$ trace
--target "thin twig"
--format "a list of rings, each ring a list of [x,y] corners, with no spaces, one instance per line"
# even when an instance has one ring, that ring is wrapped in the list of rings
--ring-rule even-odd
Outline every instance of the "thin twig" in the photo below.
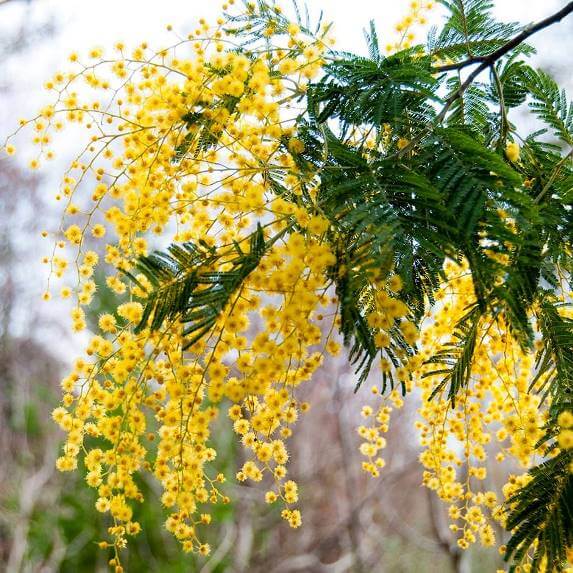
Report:
[[[499,144],[498,142],[499,147],[503,149],[507,136],[509,129],[509,122],[507,114],[507,110],[505,104],[503,89],[502,83],[498,73],[494,65],[491,65],[491,72],[495,83],[499,98],[500,106],[501,126]]]
[[[555,167],[549,179],[541,191],[537,196],[534,201],[535,204],[539,204],[544,197],[550,189],[561,170],[568,160],[570,160],[573,156],[573,149],[559,161]]]
[[[481,64],[474,70],[471,73],[464,82],[446,101],[446,105],[444,109],[438,117],[445,116],[449,108],[466,90],[483,71],[492,66],[501,58],[528,38],[537,32],[553,24],[558,22],[573,11],[573,0],[564,8],[552,16],[545,19],[534,25],[526,27],[524,31],[506,44],[483,59]]]

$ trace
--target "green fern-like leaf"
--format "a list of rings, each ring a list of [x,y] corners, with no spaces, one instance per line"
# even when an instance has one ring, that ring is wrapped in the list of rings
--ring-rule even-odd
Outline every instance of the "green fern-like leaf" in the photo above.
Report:
[[[449,19],[439,35],[432,34],[429,39],[429,52],[440,58],[458,59],[486,55],[494,51],[503,45],[516,33],[519,28],[516,24],[501,23],[494,20],[491,14],[493,2],[489,0],[440,0],[449,13]]]
[[[561,453],[530,471],[531,480],[508,500],[508,513],[506,526],[513,534],[506,547],[505,560],[512,560],[510,572],[514,571],[528,554],[531,558],[531,572],[538,573],[545,562],[545,571],[563,571],[567,563],[566,549],[573,544],[573,475],[570,471],[570,466],[573,459],[573,451],[569,450]]]
[[[135,268],[149,280],[153,288],[145,301],[144,312],[137,330],[140,331],[147,326],[153,330],[159,329],[167,320],[178,320],[186,324],[183,334],[187,337],[185,344],[185,349],[208,334],[212,329],[221,313],[244,281],[257,266],[268,249],[284,232],[266,242],[260,224],[250,238],[248,252],[244,252],[238,243],[232,251],[226,250],[219,252],[215,249],[189,243],[170,246],[166,253],[158,253],[139,259]],[[224,271],[211,270],[223,263],[230,268]],[[132,280],[137,281],[131,273]]]
[[[425,373],[424,377],[442,376],[442,379],[433,391],[430,400],[437,395],[449,385],[447,397],[454,406],[456,397],[460,389],[467,387],[471,374],[474,353],[478,339],[479,327],[481,316],[479,308],[475,305],[463,318],[456,327],[453,334],[453,341],[444,346],[444,348],[428,360],[426,364],[437,364],[445,367]]]
[[[525,84],[531,96],[530,108],[537,117],[553,129],[554,135],[569,145],[573,145],[573,102],[569,101],[565,90],[559,88],[558,84],[545,72],[541,70],[536,71],[531,68],[525,68],[523,72]]]

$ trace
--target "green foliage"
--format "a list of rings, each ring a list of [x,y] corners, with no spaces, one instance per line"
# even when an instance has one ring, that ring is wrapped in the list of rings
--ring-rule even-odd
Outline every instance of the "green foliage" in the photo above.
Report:
[[[450,343],[427,361],[432,364],[442,364],[445,368],[428,372],[425,376],[445,375],[442,380],[433,391],[431,398],[440,393],[449,382],[448,398],[454,405],[456,396],[460,389],[467,386],[471,373],[472,360],[478,338],[481,315],[479,311],[479,307],[475,306],[461,320],[453,334],[455,341]]]
[[[456,60],[463,57],[485,56],[502,46],[512,38],[519,29],[518,25],[498,22],[492,17],[491,10],[494,4],[491,0],[439,0],[449,12],[449,18],[439,34],[434,31],[430,35],[428,42],[428,51],[433,55],[443,59],[451,59]]]
[[[573,544],[573,475],[570,471],[570,465],[573,459],[573,451],[566,451],[531,470],[531,481],[517,492],[509,501],[510,506],[506,527],[514,533],[507,545],[506,560],[513,558],[513,564],[509,571],[513,572],[530,550],[533,555],[531,572],[535,573],[541,570],[562,571],[566,565],[566,549]],[[546,559],[546,569],[541,569],[544,559]],[[535,541],[537,546],[533,547]]]
[[[452,405],[459,390],[467,385],[482,316],[501,317],[524,348],[532,348],[534,316],[541,334],[536,377],[553,403],[546,440],[554,438],[558,413],[572,406],[573,340],[572,321],[561,316],[552,297],[559,278],[569,281],[573,267],[572,245],[573,172],[569,147],[573,145],[573,103],[548,74],[534,69],[526,62],[533,49],[522,41],[530,29],[494,20],[491,0],[441,0],[449,15],[442,30],[431,30],[425,51],[418,46],[384,57],[373,23],[366,33],[369,57],[345,53],[330,53],[322,78],[307,90],[305,111],[298,119],[298,136],[306,147],[294,158],[303,173],[313,166],[321,176],[316,205],[332,224],[328,237],[338,262],[329,273],[339,299],[340,328],[359,376],[358,385],[365,380],[378,354],[367,318],[373,307],[371,283],[396,271],[404,281],[403,297],[415,322],[421,318],[441,282],[445,259],[468,260],[477,301],[457,327],[450,345],[428,362],[443,366],[430,373],[440,378],[433,394],[446,390]],[[271,243],[258,227],[245,254],[239,245],[219,252],[205,245],[173,245],[168,252],[141,259],[137,268],[152,284],[141,325],[157,329],[166,320],[183,320],[192,342],[208,334],[233,294],[259,262]],[[513,498],[507,527],[515,532],[506,554],[518,564],[536,541],[535,568],[545,556],[556,570],[561,570],[566,545],[571,545],[573,485],[568,468],[569,454],[561,454],[532,470],[532,481]],[[263,39],[265,31],[286,32],[287,20],[261,0],[257,10],[244,17],[231,19],[232,33],[245,38],[245,46]],[[525,103],[543,128],[521,140],[509,118],[509,111]],[[208,145],[209,129],[200,116],[182,118],[190,130],[182,146]],[[385,356],[396,366],[413,352],[396,328]],[[511,162],[504,153],[507,142],[520,141],[521,160]],[[284,199],[297,203],[301,200],[283,188],[279,178],[271,182]],[[472,67],[487,73],[461,81],[460,70]],[[299,24],[311,33],[309,18],[297,9]],[[209,271],[223,261],[230,263],[230,271]]]
[[[545,378],[541,390],[545,389],[547,394],[551,394],[551,411],[553,422],[550,426],[550,430],[554,429],[557,417],[563,410],[573,410],[573,320],[559,314],[559,308],[565,305],[554,302],[548,293],[540,305],[537,318],[545,343],[538,353],[536,364],[536,374],[531,383],[532,386],[538,384],[541,379]]]
[[[529,107],[539,120],[553,130],[553,135],[564,143],[573,146],[573,102],[569,101],[565,90],[559,88],[558,84],[546,73],[541,70],[535,70],[523,66],[520,71],[523,76],[523,83],[531,98]]]
[[[377,48],[371,46],[370,50],[376,59],[365,58],[342,53],[339,58],[325,66],[326,77],[312,89],[309,95],[309,106],[311,110],[318,105],[323,106],[315,119],[319,124],[335,117],[339,123],[343,137],[353,126],[370,125],[379,130],[386,122],[393,126],[405,123],[409,126],[413,121],[426,122],[436,114],[430,103],[438,99],[435,90],[438,83],[432,73],[430,64],[431,60],[428,56],[421,56],[418,49],[406,50],[385,58],[381,57]]]
[[[235,243],[232,249],[221,252],[205,244],[197,245],[190,243],[171,245],[167,253],[157,253],[139,259],[136,269],[148,279],[153,288],[148,297],[138,331],[148,326],[153,330],[159,329],[166,320],[178,319],[186,325],[182,333],[187,337],[185,347],[187,348],[210,332],[224,308],[249,274],[254,270],[269,247],[278,239],[278,235],[270,241],[265,242],[262,226],[259,225],[251,236],[248,251],[244,252],[239,244]],[[222,271],[215,268],[222,263],[229,265],[229,270]],[[134,276],[130,275],[132,279],[143,287]]]

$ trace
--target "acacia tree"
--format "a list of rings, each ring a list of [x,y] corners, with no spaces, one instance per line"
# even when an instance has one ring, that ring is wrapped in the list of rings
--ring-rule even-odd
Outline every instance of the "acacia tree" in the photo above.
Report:
[[[81,457],[87,470],[87,483],[98,490],[97,510],[110,514],[109,538],[99,544],[114,551],[110,564],[121,572],[120,551],[140,529],[132,507],[143,500],[136,474],[151,471],[163,485],[162,503],[172,511],[165,524],[187,551],[210,552],[200,532],[212,520],[210,505],[227,502],[223,475],[214,471],[210,426],[224,408],[249,457],[235,479],[266,482],[265,502],[282,506],[282,516],[294,528],[302,524],[297,483],[288,479],[288,441],[294,422],[310,406],[297,398],[297,386],[309,380],[328,354],[340,353],[339,333],[357,373],[357,390],[367,379],[381,402],[378,411],[363,407],[364,424],[359,429],[365,472],[384,474],[382,452],[392,411],[408,399],[419,399],[422,482],[447,503],[459,547],[496,544],[492,519],[513,534],[504,551],[512,569],[563,571],[573,544],[573,450],[571,269],[573,106],[551,76],[528,65],[530,36],[573,13],[573,2],[534,26],[495,21],[489,0],[442,0],[444,23],[419,44],[411,26],[423,23],[434,2],[416,1],[396,28],[400,38],[381,49],[373,24],[367,34],[369,58],[336,52],[329,39],[330,26],[312,23],[297,7],[292,20],[276,5],[261,1],[230,8],[213,28],[205,23],[169,48],[154,52],[144,43],[130,51],[118,43],[114,57],[93,49],[88,62],[71,54],[72,72],[58,73],[46,85],[56,100],[20,126],[34,125],[39,152],[31,167],[52,156],[49,132],[75,122],[90,133],[84,149],[65,174],[56,198],[66,204],[61,226],[50,258],[50,286],[71,267],[62,249],[71,248],[75,281],[60,292],[78,302],[71,312],[74,331],[86,328],[84,309],[94,296],[97,253],[82,248],[86,234],[111,237],[104,251],[108,286],[125,300],[99,320],[99,330],[63,384],[63,402],[52,417],[69,434],[57,467],[73,471]],[[526,470],[522,475],[510,475],[502,492],[487,490],[485,460],[495,440],[499,462],[512,457]],[[533,134],[521,134],[512,120],[513,109],[526,107],[543,126]],[[148,238],[154,234],[172,243],[167,250],[148,255]],[[97,101],[76,93],[77,80],[104,92]]]

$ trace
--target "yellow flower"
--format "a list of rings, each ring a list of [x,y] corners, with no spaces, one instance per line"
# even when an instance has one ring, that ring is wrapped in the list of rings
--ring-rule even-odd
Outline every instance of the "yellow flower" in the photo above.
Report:
[[[510,161],[515,162],[519,161],[520,157],[520,148],[518,144],[514,142],[511,142],[507,144],[505,151],[507,157]]]
[[[564,411],[559,414],[558,419],[558,424],[563,428],[568,429],[572,427],[573,427],[573,412],[569,411]]]
[[[565,450],[573,448],[573,430],[565,429],[559,433],[558,438],[558,443],[560,448]]]

